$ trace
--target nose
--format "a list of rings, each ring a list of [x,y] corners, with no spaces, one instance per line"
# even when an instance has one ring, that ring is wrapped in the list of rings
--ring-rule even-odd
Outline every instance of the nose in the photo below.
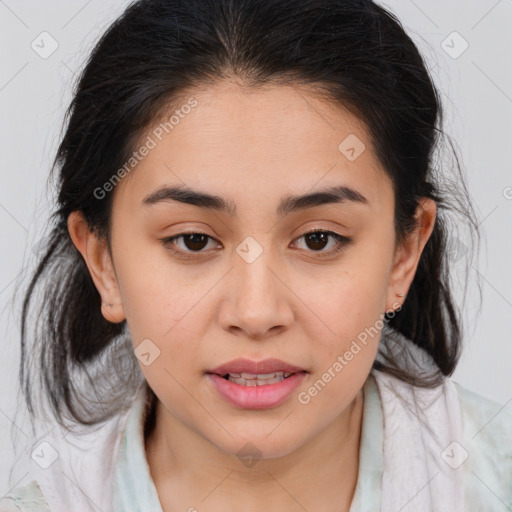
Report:
[[[260,245],[259,254],[254,260],[241,250],[233,255],[233,263],[234,267],[227,277],[225,284],[225,291],[219,314],[219,320],[223,329],[237,335],[244,334],[252,339],[260,340],[280,333],[288,328],[294,320],[293,299],[293,294],[286,285],[286,278],[282,269],[271,256],[271,250],[263,250]],[[254,245],[250,245],[249,253],[255,250]]]

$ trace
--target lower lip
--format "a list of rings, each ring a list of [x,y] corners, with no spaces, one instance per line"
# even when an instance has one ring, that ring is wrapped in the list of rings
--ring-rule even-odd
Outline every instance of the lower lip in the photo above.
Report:
[[[298,372],[279,382],[260,386],[245,386],[230,381],[216,374],[207,374],[207,376],[214,385],[219,394],[234,406],[246,409],[264,409],[277,406],[284,402],[299,385],[302,381],[306,374],[305,372]]]

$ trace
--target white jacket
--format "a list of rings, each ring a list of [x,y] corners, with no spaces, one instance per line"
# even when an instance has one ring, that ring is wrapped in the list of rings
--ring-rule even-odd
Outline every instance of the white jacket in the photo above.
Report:
[[[380,493],[380,501],[373,502],[384,512],[504,512],[512,509],[512,411],[496,403],[469,391],[450,379],[433,389],[415,387],[373,369],[365,387],[365,394],[376,384],[381,407],[378,418],[382,417],[382,425],[365,425],[365,436],[370,436],[373,428],[382,435],[382,459],[382,471],[375,487]],[[131,410],[93,428],[83,428],[83,435],[71,434],[63,435],[59,429],[34,443],[26,480],[32,484],[14,490],[0,501],[0,512],[86,512],[90,511],[117,512],[141,511],[145,505],[128,500],[117,510],[112,509],[114,489],[126,484],[116,481],[116,464],[120,454],[121,441],[130,417],[133,424],[139,424],[146,397],[145,384],[138,393]],[[367,497],[354,503],[351,512],[376,512],[372,500]],[[430,364],[424,352],[414,348],[413,353],[422,366]],[[48,468],[44,468],[54,455],[52,450],[58,451],[58,457]],[[131,443],[142,444],[142,438],[131,434]],[[148,482],[142,482],[141,495],[148,489]],[[369,413],[369,404],[365,404],[365,414]],[[137,453],[141,456],[142,449],[139,445]],[[151,479],[146,471],[143,478]],[[138,489],[130,489],[137,496]],[[43,464],[37,461],[38,453]]]

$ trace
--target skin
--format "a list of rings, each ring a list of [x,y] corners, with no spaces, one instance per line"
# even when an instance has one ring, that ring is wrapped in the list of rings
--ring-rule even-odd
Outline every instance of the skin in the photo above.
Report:
[[[69,234],[84,258],[103,301],[102,314],[111,322],[127,320],[135,347],[148,337],[161,353],[149,366],[139,365],[158,398],[156,427],[146,443],[148,464],[164,510],[238,511],[242,502],[244,511],[348,510],[356,487],[365,384],[378,348],[380,335],[369,338],[368,343],[307,405],[297,402],[298,394],[308,390],[365,329],[374,326],[384,312],[398,309],[413,279],[420,256],[433,228],[437,205],[425,198],[418,209],[417,226],[403,245],[396,244],[393,220],[394,198],[391,182],[376,158],[365,126],[346,110],[318,98],[308,88],[278,85],[249,90],[232,80],[189,92],[199,103],[114,189],[111,259],[104,240],[97,239],[76,211],[68,219]],[[241,409],[227,403],[211,385],[204,372],[240,356],[258,361],[273,356],[309,371],[299,388],[282,404],[266,410]],[[162,185],[184,184],[195,189],[221,196],[236,203],[237,216],[171,201],[142,207],[142,199]],[[368,204],[349,202],[321,205],[277,217],[276,206],[283,195],[308,193],[331,185],[349,185],[366,197]],[[187,245],[183,237],[174,241],[176,250],[204,252],[188,260],[176,256],[159,241],[190,229],[211,236],[207,243]],[[329,237],[322,246],[302,235],[313,229],[329,230],[353,239],[335,255],[336,239]],[[356,134],[367,148],[355,161],[349,161],[337,147],[349,134]],[[235,250],[247,236],[252,236],[264,251],[249,264]],[[249,441],[261,451],[261,458],[249,468],[236,454]]]

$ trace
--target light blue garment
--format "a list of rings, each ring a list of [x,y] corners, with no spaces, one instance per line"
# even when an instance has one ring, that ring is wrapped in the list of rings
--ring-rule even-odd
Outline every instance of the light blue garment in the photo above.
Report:
[[[142,414],[144,403],[139,401],[129,417],[120,452],[116,475],[116,485],[114,491],[114,512],[163,512],[158,497],[154,484],[151,478],[144,449]],[[380,497],[380,483],[383,469],[382,452],[382,414],[380,400],[374,379],[370,374],[363,388],[364,394],[364,405],[361,437],[358,481],[350,512],[374,512],[379,509]]]
[[[463,416],[464,432],[464,445],[471,455],[464,464],[464,486],[468,512],[505,512],[512,509],[512,413],[506,408],[455,383],[459,396]],[[140,392],[131,410],[124,430],[115,474],[113,512],[162,512],[155,486],[151,478],[144,448],[143,431],[143,414],[147,396]],[[383,454],[383,428],[382,405],[374,378],[371,374],[364,386],[364,404],[360,452],[358,481],[350,512],[375,512],[380,510],[381,481],[384,469]],[[0,501],[0,512],[50,512],[49,508],[37,484],[34,480],[29,485],[15,489]]]
[[[36,481],[33,481],[25,486],[17,488],[7,494],[4,498],[0,500],[0,512],[51,512],[49,507]]]
[[[144,415],[147,399],[147,393],[141,393],[140,398],[136,401],[128,419],[120,448],[119,458],[116,467],[113,502],[113,512],[129,512],[133,511],[146,512],[163,512],[160,504],[155,486],[150,474],[149,468],[145,453],[143,431],[145,419]]]

